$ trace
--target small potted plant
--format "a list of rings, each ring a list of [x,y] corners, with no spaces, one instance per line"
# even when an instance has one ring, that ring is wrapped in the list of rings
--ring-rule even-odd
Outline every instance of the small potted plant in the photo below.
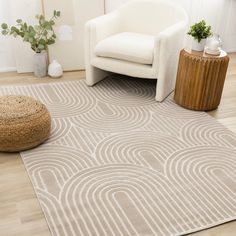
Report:
[[[199,21],[201,22],[198,22],[191,26],[189,31],[187,34],[192,36],[194,39],[192,45],[192,49],[198,51],[203,51],[206,43],[206,39],[210,36],[212,35],[211,28],[212,27],[205,24],[207,23],[203,20]]]
[[[53,28],[55,24],[55,20],[60,16],[60,11],[55,10],[50,20],[46,20],[43,15],[36,15],[36,19],[38,20],[38,24],[33,26],[28,24],[21,19],[18,19],[15,26],[9,26],[5,23],[1,24],[2,31],[1,31],[3,35],[10,35],[14,37],[21,37],[24,42],[28,42],[30,44],[31,48],[35,53],[34,58],[34,72],[35,76],[39,77],[43,77],[47,75],[47,67],[48,63],[46,51],[49,45],[55,44],[56,35]]]

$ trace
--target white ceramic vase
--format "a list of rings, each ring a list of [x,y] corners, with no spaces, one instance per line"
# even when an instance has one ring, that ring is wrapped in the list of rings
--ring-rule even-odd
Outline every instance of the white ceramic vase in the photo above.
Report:
[[[61,65],[55,60],[53,60],[51,64],[50,64],[48,68],[48,72],[49,76],[53,77],[54,78],[58,78],[62,76],[63,74],[63,69]]]
[[[34,61],[34,75],[37,77],[42,78],[40,77],[45,77],[47,74],[47,53],[45,52],[40,52],[42,53],[37,53],[35,54],[33,59]]]
[[[199,43],[197,40],[193,40],[192,43],[192,50],[199,51],[203,51],[206,44],[206,39],[202,39]]]

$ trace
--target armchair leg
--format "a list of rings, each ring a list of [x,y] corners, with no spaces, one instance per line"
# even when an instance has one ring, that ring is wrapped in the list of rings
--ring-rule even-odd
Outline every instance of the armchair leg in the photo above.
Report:
[[[158,102],[163,102],[174,90],[174,84],[173,82],[175,81],[165,80],[166,83],[164,83],[164,81],[159,79],[158,81],[157,79],[156,93],[155,100]]]
[[[102,70],[91,65],[90,65],[86,67],[86,83],[88,86],[92,86],[94,85],[108,76],[110,73],[106,71]]]
[[[174,89],[168,93],[164,96],[163,97],[159,96],[156,94],[155,99],[157,102],[163,102],[174,90]]]

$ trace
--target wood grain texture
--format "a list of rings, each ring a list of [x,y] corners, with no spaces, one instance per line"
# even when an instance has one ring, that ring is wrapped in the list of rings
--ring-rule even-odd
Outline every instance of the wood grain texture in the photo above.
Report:
[[[178,69],[174,100],[175,98],[176,103],[186,108],[194,110],[206,110],[204,111],[216,109],[220,103],[222,93],[226,74],[229,62],[229,58],[226,53],[222,52],[220,56],[207,56],[202,53],[196,52],[189,52],[182,50],[180,54],[179,64]]]
[[[0,236],[50,236],[49,230],[30,181],[19,154],[15,153],[12,154],[0,153]],[[208,112],[208,114],[215,118],[231,130],[236,132],[236,53],[228,55],[230,56],[230,61],[221,102],[221,103],[217,110]],[[35,78],[32,73],[26,74],[18,74],[14,72],[0,74],[0,85],[19,85],[56,82],[77,80],[85,77],[85,73],[83,71],[79,72],[71,72],[65,73],[61,79],[52,79],[48,77],[47,78],[39,79]],[[191,235],[193,236],[235,236],[236,228],[236,221],[229,223],[206,230]]]

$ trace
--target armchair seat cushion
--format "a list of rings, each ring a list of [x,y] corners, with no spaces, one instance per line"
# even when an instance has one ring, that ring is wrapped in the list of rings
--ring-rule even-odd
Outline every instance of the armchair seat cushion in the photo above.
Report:
[[[99,57],[104,57],[116,59],[123,60],[136,63],[150,65],[153,63],[154,51],[154,36],[150,35],[140,34],[136,33],[125,32],[116,34],[106,38],[98,43],[95,48],[95,55]]]

